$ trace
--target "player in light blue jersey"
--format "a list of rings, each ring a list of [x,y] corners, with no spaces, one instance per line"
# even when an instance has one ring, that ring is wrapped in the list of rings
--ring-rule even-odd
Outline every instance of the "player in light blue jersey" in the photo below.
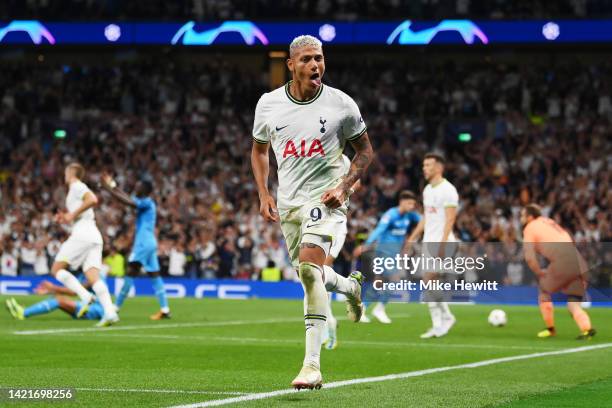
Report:
[[[77,294],[64,286],[56,285],[50,281],[43,281],[34,289],[35,293],[42,295],[52,294],[54,296],[28,307],[21,306],[14,298],[7,299],[5,303],[8,310],[13,317],[18,320],[23,320],[35,316],[50,313],[58,309],[63,311],[71,316],[75,319],[96,320],[100,320],[104,315],[104,310],[101,304],[97,301],[90,303],[86,311],[78,316],[84,305],[80,300],[74,300],[70,298]],[[92,290],[84,274],[79,275],[79,282],[87,289]],[[105,280],[105,275],[100,270],[100,279]]]
[[[171,317],[163,281],[160,272],[160,268],[157,253],[157,241],[155,233],[156,217],[156,202],[150,197],[153,191],[153,186],[151,182],[144,180],[139,181],[136,186],[134,195],[130,196],[118,188],[115,181],[106,173],[102,178],[102,185],[112,196],[122,203],[136,209],[136,222],[133,247],[128,260],[128,268],[127,275],[124,279],[124,283],[116,300],[117,310],[121,307],[134,284],[133,278],[139,275],[142,268],[151,277],[154,290],[161,309],[156,313],[150,316],[151,320],[167,319]]]
[[[359,257],[364,251],[375,250],[378,256],[393,257],[401,252],[402,246],[407,234],[418,225],[421,218],[420,214],[415,211],[417,200],[416,195],[410,191],[405,190],[400,193],[398,206],[391,208],[384,213],[376,227],[368,237],[364,244],[355,249],[354,255]],[[372,311],[372,315],[378,319],[381,323],[391,323],[390,318],[386,315],[385,305],[388,299],[384,298],[376,304]],[[361,321],[366,323],[370,321],[364,311]]]

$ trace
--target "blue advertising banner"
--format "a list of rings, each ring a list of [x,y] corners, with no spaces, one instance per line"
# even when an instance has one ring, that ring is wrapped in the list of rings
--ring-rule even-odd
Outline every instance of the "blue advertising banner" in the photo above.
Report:
[[[314,35],[327,44],[350,45],[403,45],[408,46],[436,44],[457,45],[468,45],[578,43],[601,43],[612,42],[612,20],[588,20],[478,21],[453,19],[437,21],[414,21],[406,19],[386,22],[281,22],[277,23],[244,21],[156,23],[102,22],[91,23],[43,22],[36,20],[17,20],[0,22],[0,45],[7,44],[43,45],[54,46],[83,44],[96,45],[158,45],[191,46],[230,45],[241,46],[285,46],[295,37],[302,34]]]
[[[187,297],[204,298],[202,297],[229,299],[265,298],[274,299],[302,299],[304,294],[300,283],[287,281],[270,283],[270,282],[231,280],[204,280],[173,278],[165,278],[165,289],[170,297]],[[33,294],[37,285],[44,280],[50,280],[56,284],[60,284],[48,275],[38,277],[0,277],[0,295],[22,295]],[[140,296],[155,296],[154,290],[151,283],[151,279],[143,277],[134,279],[133,294]],[[121,290],[122,279],[107,278],[110,293],[117,294]]]
[[[248,299],[252,298],[273,299],[303,299],[303,290],[300,283],[287,281],[275,282],[270,282],[231,280],[206,280],[171,278],[165,278],[165,287],[169,297],[182,297],[233,299]],[[457,302],[483,304],[537,304],[538,291],[536,287],[530,286],[500,286],[497,291],[475,290],[456,292],[451,300]],[[53,280],[48,276],[40,277],[0,277],[0,295],[25,295],[32,294],[35,287],[43,280]],[[589,290],[589,299],[594,306],[612,306],[611,298],[612,290],[608,289]],[[136,278],[131,294],[139,296],[154,296],[151,280],[147,278]],[[419,302],[421,298],[421,290],[417,289],[409,292],[409,300],[398,295],[396,299],[393,295],[390,300],[395,301],[404,301]],[[111,293],[117,294],[121,288],[121,279],[111,279],[108,282]],[[561,296],[553,300],[564,301]]]

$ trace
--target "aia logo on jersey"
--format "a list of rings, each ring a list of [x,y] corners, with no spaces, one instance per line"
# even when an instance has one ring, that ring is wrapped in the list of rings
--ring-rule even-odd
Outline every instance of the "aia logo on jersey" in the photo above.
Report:
[[[433,214],[437,213],[437,209],[434,207],[427,207],[427,212],[429,213],[433,213]]]
[[[320,139],[314,139],[307,148],[307,141],[302,139],[299,143],[299,149],[293,141],[289,140],[286,144],[283,154],[283,159],[289,156],[297,158],[302,157],[312,157],[318,154],[324,157],[325,153]]]

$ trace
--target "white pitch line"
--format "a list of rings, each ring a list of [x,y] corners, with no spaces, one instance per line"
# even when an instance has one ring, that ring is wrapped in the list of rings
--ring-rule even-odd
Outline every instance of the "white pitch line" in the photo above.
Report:
[[[545,347],[539,346],[535,347],[531,346],[509,346],[505,345],[483,344],[455,343],[439,343],[435,341],[413,342],[386,342],[350,340],[341,342],[344,343],[359,345],[369,345],[385,347],[387,346],[394,347],[392,346],[400,347],[404,346],[448,348],[464,348],[487,349],[505,349],[528,350],[555,350],[560,348],[550,347]]]
[[[396,342],[374,341],[350,340],[343,340],[342,344],[360,345],[384,347],[424,347],[445,348],[490,349],[505,349],[528,350],[558,350],[558,347],[530,346],[516,346],[485,344],[451,343],[439,343],[434,341],[410,342]],[[223,341],[245,343],[275,343],[288,344],[303,343],[303,338],[295,339],[283,339],[240,337],[216,336],[192,336],[147,334],[145,335],[115,333],[109,333],[108,336],[113,337],[141,338],[146,339],[152,338],[174,340]]]
[[[436,373],[469,368],[475,368],[508,362],[550,356],[568,354],[612,347],[612,343],[606,343],[604,344],[565,349],[554,351],[528,354],[485,360],[471,363],[420,370],[388,375],[373,377],[368,377],[334,382],[325,384],[323,389],[335,388],[340,387],[358,384],[380,382],[422,376]],[[290,388],[286,389],[268,392],[251,394],[230,398],[205,401],[200,403],[173,406],[170,408],[198,408],[225,405],[235,403],[272,398],[283,395],[295,393],[296,391]]]
[[[76,387],[78,388],[71,388],[78,391],[106,392],[112,392],[135,393],[161,393],[184,394],[197,394],[220,395],[248,395],[248,393],[240,392],[209,391],[187,390],[180,390],[158,389],[125,389],[103,388],[90,388]]]
[[[96,327],[80,328],[50,329],[40,330],[13,331],[12,334],[17,335],[30,335],[53,334],[78,333],[96,332],[100,333],[112,331],[125,331],[130,330],[153,329],[183,328],[194,327],[212,327],[242,325],[252,325],[263,324],[300,322],[295,318],[286,318],[282,319],[250,320],[225,321],[213,322],[180,323],[170,324],[162,324],[113,326],[105,328],[94,328]]]
[[[298,318],[281,318],[277,319],[251,320],[222,321],[216,322],[173,323],[167,324],[131,325],[120,325],[104,328],[86,327],[88,328],[75,328],[53,329],[36,330],[14,331],[10,333],[17,335],[35,335],[54,334],[81,333],[94,332],[99,333],[113,331],[144,330],[151,329],[158,330],[172,328],[207,327],[217,327],[228,326],[251,325],[280,323],[298,323],[302,320]],[[405,318],[411,316],[408,314],[399,314],[391,317],[398,318]],[[347,320],[347,318],[342,316],[337,318],[337,320]]]

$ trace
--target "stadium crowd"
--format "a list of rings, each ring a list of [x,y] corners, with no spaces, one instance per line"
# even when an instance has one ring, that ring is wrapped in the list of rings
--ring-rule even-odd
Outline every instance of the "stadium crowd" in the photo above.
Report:
[[[158,208],[159,252],[163,273],[171,276],[252,279],[265,267],[280,268],[286,280],[294,278],[279,227],[263,224],[249,161],[254,107],[260,95],[267,90],[267,74],[218,61],[193,65],[142,61],[104,68],[81,65],[29,66],[6,63],[0,67],[0,269],[3,275],[45,274],[67,231],[52,222],[54,212],[64,207],[63,167],[72,160],[81,161],[88,171],[86,181],[102,198],[95,215],[105,238],[105,259],[113,274],[122,275],[131,244],[133,213],[98,188],[101,171],[112,172],[121,188],[129,192],[140,177],[153,181]],[[461,199],[456,231],[465,242],[520,244],[519,209],[532,200],[542,204],[545,212],[570,230],[577,242],[593,244],[612,241],[611,183],[612,65],[604,63],[509,64],[464,62],[407,65],[402,60],[370,61],[360,71],[345,63],[331,63],[325,81],[354,97],[364,115],[377,156],[361,189],[351,198],[348,239],[336,265],[344,273],[352,267],[352,249],[372,230],[382,212],[396,203],[398,192],[405,189],[421,192],[425,184],[420,167],[423,154],[434,149],[447,157],[447,178],[457,186]],[[500,275],[509,284],[529,283],[531,274],[511,250],[512,261]],[[474,125],[473,141],[460,143],[454,130],[457,123]],[[273,169],[269,179],[277,180]]]
[[[18,19],[73,20],[127,19],[131,20],[154,19],[174,20],[181,19],[193,20],[290,19],[311,19],[315,18],[328,20],[385,19],[401,17],[414,19],[469,18],[599,18],[612,16],[612,3],[607,0],[558,0],[553,2],[540,0],[525,2],[506,0],[487,1],[483,0],[339,0],[288,0],[280,2],[269,0],[176,0],[172,1],[154,0],[143,1],[93,0],[6,0],[0,3],[0,19],[5,20]]]

